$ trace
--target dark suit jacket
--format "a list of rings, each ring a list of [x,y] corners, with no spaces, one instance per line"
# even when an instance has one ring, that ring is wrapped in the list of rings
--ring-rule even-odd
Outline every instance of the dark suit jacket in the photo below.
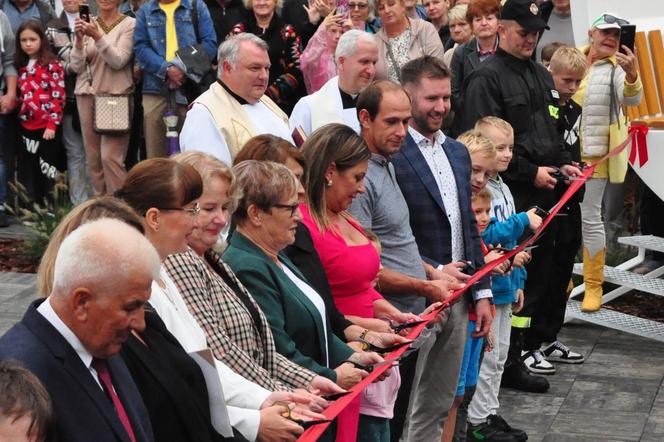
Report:
[[[410,223],[422,258],[435,266],[452,262],[451,229],[440,192],[435,179],[424,157],[409,133],[399,152],[391,158],[398,183],[406,200],[410,214]],[[453,171],[458,193],[466,259],[472,261],[477,269],[483,266],[484,262],[477,225],[471,206],[471,189],[470,184],[471,162],[467,149],[464,145],[446,136],[443,147]],[[473,293],[482,288],[489,288],[489,281],[482,280],[471,289]]]
[[[333,331],[342,341],[346,341],[344,330],[352,324],[337,308],[334,302],[327,277],[319,256],[313,244],[311,236],[307,227],[303,223],[298,223],[295,238],[295,242],[284,250],[285,254],[295,265],[305,277],[310,284],[318,293],[323,298]]]
[[[121,349],[121,354],[133,378],[136,382],[150,415],[156,441],[182,442],[197,441],[195,442],[247,441],[243,437],[225,438],[218,434],[211,425],[208,392],[203,374],[197,363],[189,356],[176,339],[167,329],[160,317],[148,305],[145,312],[146,328],[140,335],[145,344],[132,335]]]
[[[252,294],[261,307],[267,318],[273,333],[277,350],[291,360],[323,376],[336,381],[336,372],[326,366],[325,336],[319,312],[313,304],[275,263],[260,249],[239,232],[235,231],[230,240],[230,244],[223,255],[223,259],[232,269],[240,280]],[[353,353],[353,350],[340,340],[332,331],[329,321],[326,316],[327,326],[327,347],[329,351],[329,367],[336,367]],[[287,267],[306,283],[306,279],[297,268],[282,252],[279,259]]]
[[[32,303],[21,321],[0,338],[0,360],[15,359],[36,375],[44,385],[52,400],[56,425],[56,439],[65,442],[131,442],[117,415],[110,400],[96,382],[75,351],[64,338],[35,308],[44,300],[39,300]],[[149,417],[137,388],[120,356],[116,355],[106,359],[114,387],[123,404],[132,425],[137,441],[152,442],[153,438]]]

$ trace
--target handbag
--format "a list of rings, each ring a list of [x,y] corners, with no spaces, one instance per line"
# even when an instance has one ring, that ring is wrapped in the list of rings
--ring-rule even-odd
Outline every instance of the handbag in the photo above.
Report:
[[[131,129],[132,113],[132,94],[98,94],[94,96],[93,111],[93,129],[98,133],[105,135],[120,135],[128,133]]]
[[[610,114],[609,137],[609,152],[623,143],[628,138],[628,121],[627,117],[621,114],[617,98],[615,97],[614,82],[614,75],[616,67],[614,65],[611,75],[611,91]],[[608,177],[610,183],[620,184],[624,182],[628,167],[628,149],[624,149],[621,153],[608,159]]]
[[[216,81],[216,76],[206,51],[200,43],[179,48],[176,52],[176,55],[185,67],[186,80],[181,87],[182,92],[186,97],[188,102],[192,103],[196,98],[209,89],[210,85]],[[197,8],[197,0],[192,0],[192,22],[197,42],[200,42],[198,9]]]

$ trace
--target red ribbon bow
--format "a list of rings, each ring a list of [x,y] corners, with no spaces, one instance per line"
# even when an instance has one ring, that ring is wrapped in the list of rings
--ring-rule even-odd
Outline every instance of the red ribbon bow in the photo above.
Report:
[[[648,149],[646,137],[648,130],[648,126],[633,124],[629,128],[629,132],[631,139],[631,149],[629,157],[629,162],[633,167],[638,156],[639,161],[639,167],[643,167],[648,161]]]

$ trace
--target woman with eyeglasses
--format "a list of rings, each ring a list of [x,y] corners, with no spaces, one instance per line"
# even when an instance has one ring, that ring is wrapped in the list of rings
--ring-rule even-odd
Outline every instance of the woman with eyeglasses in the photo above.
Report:
[[[590,164],[606,154],[616,143],[624,140],[611,140],[609,135],[612,130],[622,126],[626,138],[626,123],[621,106],[637,106],[642,99],[643,89],[639,75],[637,58],[631,49],[625,46],[619,47],[621,27],[630,22],[610,13],[604,13],[594,20],[588,32],[589,45],[581,49],[587,57],[589,68],[572,100],[581,107],[581,117],[578,140],[580,146],[581,160]],[[606,237],[602,217],[602,204],[607,183],[623,183],[627,165],[619,171],[607,166],[607,162],[602,162],[596,169],[592,177],[586,182],[584,199],[581,203],[585,292],[582,307],[582,311],[591,312],[600,310],[602,295],[603,271],[605,260]]]
[[[406,0],[376,0],[376,10],[381,20],[382,27],[376,35],[379,50],[378,59],[375,68],[375,80],[387,78],[400,84],[400,71],[402,66],[411,59],[415,59],[425,55],[441,58],[444,53],[443,45],[434,26],[427,21],[409,16],[406,9]]]

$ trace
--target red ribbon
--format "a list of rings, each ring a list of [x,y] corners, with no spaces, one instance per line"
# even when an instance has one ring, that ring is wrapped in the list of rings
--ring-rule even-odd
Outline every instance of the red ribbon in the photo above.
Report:
[[[422,331],[435,317],[440,311],[459,301],[464,293],[474,284],[488,275],[496,267],[508,260],[535,242],[561,209],[578,190],[592,175],[597,165],[611,157],[616,156],[626,148],[630,141],[629,137],[625,141],[599,160],[583,169],[582,176],[572,182],[557,204],[552,208],[540,227],[533,235],[517,247],[504,254],[500,258],[488,263],[474,273],[463,288],[456,291],[439,308],[421,317],[428,322],[415,326],[408,335],[407,339],[413,340],[419,336]],[[350,393],[334,401],[322,414],[328,419],[335,419],[341,411],[357,397],[367,386],[373,382],[391,366],[385,365],[375,369],[363,380],[350,389]],[[312,426],[308,429],[298,438],[298,442],[315,442],[328,427],[329,423]],[[399,358],[407,349],[406,345],[386,355],[385,359]],[[632,126],[629,131],[633,134],[632,127],[641,127],[642,126]],[[644,135],[647,131],[647,126]]]
[[[633,167],[638,156],[639,160],[639,167],[643,167],[648,162],[648,149],[646,136],[648,132],[648,126],[638,124],[632,124],[629,128],[630,139],[632,144],[631,151],[629,157],[629,162]]]

